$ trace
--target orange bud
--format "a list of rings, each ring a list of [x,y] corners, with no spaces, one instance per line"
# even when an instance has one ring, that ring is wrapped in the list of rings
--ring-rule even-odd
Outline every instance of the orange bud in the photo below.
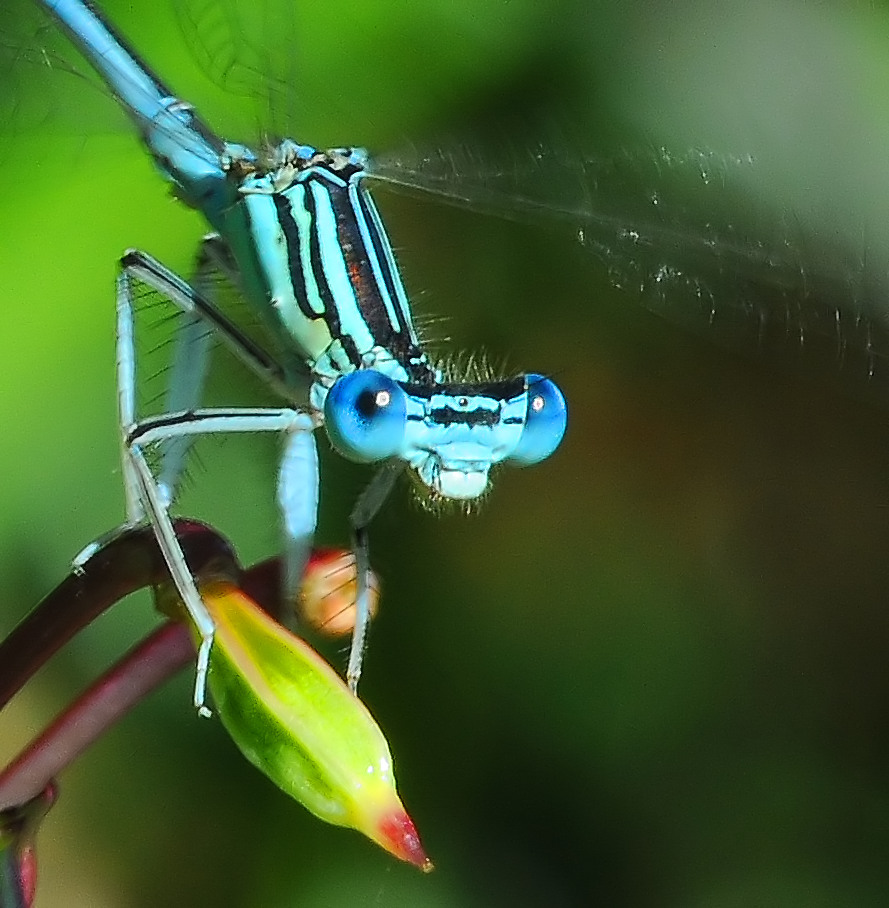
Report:
[[[303,621],[323,634],[332,637],[350,634],[354,628],[356,616],[357,576],[354,553],[338,549],[318,549],[313,552],[306,569],[299,597],[299,614]],[[369,571],[367,578],[371,616],[376,616],[379,600],[379,582],[373,571]]]

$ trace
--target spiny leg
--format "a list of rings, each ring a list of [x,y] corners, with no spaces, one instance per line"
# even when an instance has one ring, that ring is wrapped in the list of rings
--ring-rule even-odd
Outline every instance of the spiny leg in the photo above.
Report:
[[[122,259],[124,274],[134,276],[166,297],[187,315],[199,320],[217,335],[265,384],[289,401],[302,391],[289,382],[281,365],[234,324],[204,293],[192,286],[151,256],[132,249]],[[279,479],[278,499],[282,512],[285,535],[284,555],[287,565],[285,573],[284,600],[291,603],[297,592],[314,533],[317,507],[317,454],[312,447],[313,466],[310,481],[308,467],[294,468],[287,465],[300,457],[305,464],[308,453],[300,451],[300,443],[288,440],[285,445]],[[230,252],[218,236],[211,234],[204,238],[197,268],[199,280],[205,289],[211,284],[216,272],[233,282],[235,278]],[[181,465],[190,443],[187,438],[168,444],[170,461],[163,461],[160,483],[172,502]],[[186,376],[173,374],[177,385],[183,387],[175,401],[192,405],[197,402],[188,400]],[[301,503],[295,481],[305,483],[306,504]],[[296,444],[296,451],[289,450],[290,444]]]
[[[126,447],[126,458],[130,463],[137,482],[141,500],[176,589],[201,637],[201,643],[198,650],[193,702],[200,716],[208,717],[212,714],[206,705],[206,688],[210,654],[215,632],[215,625],[200,595],[169,516],[167,505],[139,446],[131,444]]]
[[[287,432],[279,473],[277,498],[282,516],[285,568],[282,600],[285,604],[294,602],[311,547],[317,520],[318,494],[318,474],[317,451],[313,439],[299,432]],[[296,390],[285,382],[283,368],[245,335],[201,292],[143,253],[131,252],[123,259],[127,270],[169,298],[182,309],[209,325],[261,379],[290,400]],[[205,288],[212,280],[214,270],[234,281],[233,266],[226,246],[213,234],[204,239],[197,272]],[[186,452],[190,441],[184,437],[163,446],[173,451]],[[162,472],[160,484],[169,488],[171,483],[165,481],[169,474]]]
[[[180,438],[232,432],[284,432],[291,436],[308,436],[310,448],[314,448],[313,431],[317,422],[309,413],[286,409],[238,408],[220,409],[199,410],[150,418],[137,423],[128,434],[124,444],[125,457],[136,480],[139,502],[154,531],[174,583],[184,605],[201,635],[193,702],[203,716],[210,714],[205,705],[207,672],[215,627],[201,597],[175,534],[165,498],[144,456],[144,447]],[[311,545],[311,537],[305,544]]]
[[[183,312],[175,334],[175,348],[163,411],[170,413],[196,409],[201,403],[208,369],[214,330],[200,314]],[[230,257],[227,248],[217,234],[208,234],[201,242],[190,287],[218,311],[215,295],[221,270]],[[161,446],[158,483],[169,504],[175,500],[192,443],[190,435],[170,440]],[[228,281],[234,281],[234,277],[226,271]]]
[[[359,497],[350,515],[353,545],[356,562],[356,615],[347,670],[347,682],[351,690],[356,693],[362,669],[362,665],[370,619],[370,592],[368,584],[368,576],[370,569],[368,531],[369,524],[379,511],[394,486],[396,480],[403,467],[401,462],[394,461],[384,465],[375,475]]]
[[[285,497],[288,508],[294,509],[296,486],[316,491],[309,496],[311,505],[292,518],[285,509],[285,525],[298,528],[300,559],[304,564],[314,531],[315,515],[307,512],[317,505],[317,461],[312,433],[317,421],[307,413],[289,409],[269,410],[250,408],[184,411],[137,422],[135,412],[135,347],[131,279],[133,275],[166,297],[206,330],[212,330],[256,373],[278,390],[286,388],[281,368],[265,352],[241,333],[209,300],[154,259],[140,252],[130,252],[123,258],[117,296],[118,320],[118,393],[128,522],[149,518],[180,596],[201,634],[195,689],[195,705],[206,714],[204,705],[207,670],[214,626],[199,594],[173,530],[168,511],[178,477],[175,468],[165,484],[158,483],[145,460],[143,448],[154,443],[185,452],[193,436],[219,432],[247,432],[271,431],[286,432],[285,463],[292,466],[281,469],[291,490]],[[188,391],[175,400],[189,400]]]
[[[121,259],[122,272],[127,278],[134,277],[160,293],[183,312],[197,316],[216,333],[217,337],[255,374],[276,393],[286,399],[292,399],[294,388],[287,380],[283,369],[278,362],[241,330],[203,294],[151,256],[137,250],[130,250]]]
[[[283,369],[260,347],[249,338],[204,295],[152,257],[137,250],[129,250],[121,260],[121,270],[117,284],[117,350],[119,423],[124,434],[135,424],[136,355],[135,350],[135,314],[133,303],[132,278],[136,278],[176,306],[188,320],[177,335],[172,378],[166,401],[168,412],[192,409],[199,403],[203,385],[211,331],[225,343],[235,355],[264,381],[281,393],[285,387]],[[168,504],[173,501],[191,440],[184,436],[164,446],[159,484]],[[144,517],[131,468],[124,457],[123,469],[128,522],[135,523]],[[215,237],[207,237],[197,264],[197,273],[202,283],[208,285],[217,254]]]
[[[197,315],[184,314],[175,334],[175,346],[170,379],[164,401],[164,412],[175,412],[192,410],[199,406],[202,398],[211,347],[212,332]],[[160,446],[160,468],[158,478],[158,485],[168,508],[176,498],[190,449],[192,440],[190,436],[182,436],[170,440]]]
[[[135,408],[136,367],[135,362],[135,322],[129,278],[124,270],[119,273],[116,285],[116,354],[118,409],[122,470],[124,486],[127,524],[137,524],[145,518],[138,474],[127,452],[127,435],[136,423]]]

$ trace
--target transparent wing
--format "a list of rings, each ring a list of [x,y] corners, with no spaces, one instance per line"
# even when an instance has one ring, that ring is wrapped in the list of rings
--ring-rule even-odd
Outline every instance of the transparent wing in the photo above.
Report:
[[[213,0],[179,0],[174,8],[182,39],[204,75],[229,96],[237,95],[259,105],[263,132],[275,138],[283,137],[285,124],[295,122],[295,86],[299,85],[298,55],[295,49],[298,38],[294,12],[277,4],[249,5]]]
[[[818,347],[831,350],[841,366],[871,375],[889,354],[889,258],[883,234],[843,236],[834,225],[803,223],[790,208],[762,203],[765,185],[762,170],[754,157],[692,149],[679,154],[652,147],[597,158],[553,139],[521,149],[511,144],[486,154],[460,142],[425,150],[414,148],[370,162],[372,176],[400,191],[432,194],[447,203],[514,220],[534,222],[566,230],[566,237],[593,253],[613,283],[653,311],[712,336],[721,343],[768,353],[775,349]]]
[[[826,342],[842,365],[870,374],[889,352],[886,335],[889,256],[884,238],[865,227],[855,236],[838,233],[834,225],[801,221],[794,205],[762,201],[768,193],[759,160],[693,148],[677,154],[651,147],[598,157],[549,130],[541,141],[517,140],[486,151],[468,142],[448,142],[429,151],[414,148],[374,160],[372,176],[397,188],[431,194],[444,201],[512,219],[548,223],[594,254],[613,282],[649,308],[732,345],[805,349]],[[175,6],[184,42],[209,77],[228,92],[264,98],[272,123],[293,122],[291,86],[299,86],[295,15],[272,3],[251,14],[235,3],[185,0]],[[0,93],[4,123],[40,123],[49,104],[71,117],[78,131],[124,120],[83,61],[34,3],[11,0],[0,46],[0,78],[18,82]],[[60,93],[77,91],[77,103],[59,103]]]
[[[5,137],[47,129],[53,131],[62,130],[80,134],[122,131],[128,128],[126,117],[115,105],[98,77],[76,52],[67,39],[43,11],[32,0],[12,0],[4,5],[2,27],[0,31],[0,135]]]
[[[201,100],[166,87],[140,59],[138,50],[130,48],[135,60],[100,54],[109,72],[109,80],[118,86],[113,89],[106,86],[87,57],[78,50],[60,23],[38,3],[27,0],[11,0],[0,33],[0,135],[7,138],[45,128],[46,133],[84,135],[135,128],[141,133],[165,135],[182,147],[192,148],[172,126],[170,131],[164,128],[158,98],[176,95],[190,106]],[[197,115],[192,118],[191,131],[205,138],[204,148],[194,144],[193,153],[211,166],[216,163],[223,147],[222,141]],[[129,98],[129,102],[113,99],[113,94]],[[167,26],[176,29],[175,22],[167,21]],[[150,78],[144,78],[140,65]]]

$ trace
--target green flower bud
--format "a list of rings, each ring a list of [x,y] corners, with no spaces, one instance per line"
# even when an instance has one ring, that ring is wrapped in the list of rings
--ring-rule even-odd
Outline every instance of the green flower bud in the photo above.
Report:
[[[337,673],[306,643],[283,628],[233,584],[216,582],[202,585],[201,593],[216,626],[209,673],[209,688],[223,724],[245,756],[283,790],[324,821],[360,831],[399,858],[428,871],[432,869],[416,831],[397,794],[388,742],[362,702],[350,692]]]

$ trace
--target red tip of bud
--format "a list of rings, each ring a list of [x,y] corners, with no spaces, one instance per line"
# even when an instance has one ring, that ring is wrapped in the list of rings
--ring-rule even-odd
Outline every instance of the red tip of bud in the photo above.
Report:
[[[379,834],[378,842],[391,853],[395,856],[418,867],[425,873],[434,869],[434,865],[426,854],[414,825],[407,813],[402,810],[387,815],[381,821],[378,828]]]

